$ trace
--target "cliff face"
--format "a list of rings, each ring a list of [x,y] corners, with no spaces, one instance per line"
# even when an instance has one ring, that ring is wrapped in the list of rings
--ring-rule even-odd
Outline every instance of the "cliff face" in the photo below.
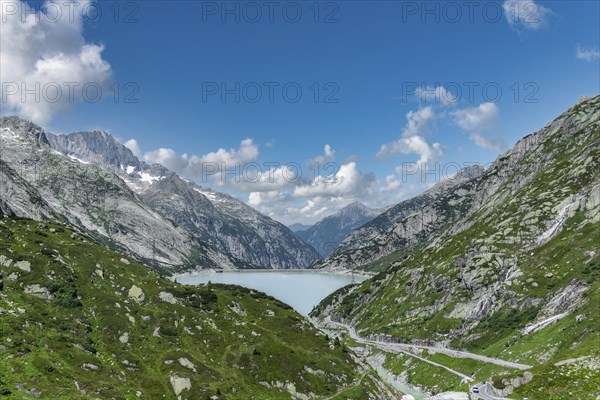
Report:
[[[423,194],[411,199],[401,202],[349,234],[336,248],[331,255],[317,264],[318,268],[333,269],[352,269],[359,268],[377,270],[381,269],[378,260],[393,253],[406,252],[432,234],[465,216],[472,206],[475,196],[475,191],[480,178],[483,173],[483,168],[479,166],[472,166],[462,170],[455,176],[439,183]]]
[[[0,180],[0,202],[4,214],[39,220],[62,222],[89,233],[99,242],[168,268],[180,267],[195,268],[217,268],[234,266],[234,260],[211,248],[182,229],[147,205],[122,179],[98,165],[62,155],[51,147],[43,129],[29,122],[13,117],[0,119]]]
[[[81,161],[98,165],[120,177],[149,206],[166,218],[172,220],[189,234],[219,251],[239,261],[237,267],[288,268],[304,268],[320,258],[319,254],[309,245],[300,240],[290,229],[257,211],[231,196],[195,184],[158,164],[150,165],[136,158],[130,150],[113,138],[108,132],[79,132],[64,136],[49,135],[50,142],[55,149],[68,156]]]
[[[321,256],[328,256],[351,232],[367,223],[380,214],[379,210],[370,209],[361,203],[357,202],[348,205],[336,213],[321,220],[311,227],[305,230],[295,233],[319,252]]]

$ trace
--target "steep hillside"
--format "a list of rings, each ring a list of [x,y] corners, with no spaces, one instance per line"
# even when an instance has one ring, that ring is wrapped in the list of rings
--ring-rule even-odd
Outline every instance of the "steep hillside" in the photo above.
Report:
[[[404,340],[423,340],[533,365],[534,380],[518,389],[516,393],[534,399],[596,399],[600,392],[600,332],[597,328],[600,324],[600,168],[600,95],[573,107],[541,130],[520,140],[513,149],[502,156],[474,182],[472,204],[466,216],[430,234],[425,241],[411,250],[401,249],[380,261],[383,272],[364,284],[342,289],[325,300],[314,312],[314,316],[339,318],[356,326],[361,334],[385,333]],[[500,385],[503,377],[496,377]]]
[[[312,325],[288,306],[266,295],[236,286],[208,285],[195,287],[181,286],[156,274],[134,260],[94,244],[88,237],[69,230],[64,226],[2,217],[0,221],[0,369],[0,395],[13,399],[52,398],[75,399],[119,398],[176,399],[307,399],[311,398],[360,399],[393,398],[369,370],[363,369],[344,347],[315,330]]]
[[[355,202],[345,207],[336,213],[323,219],[308,229],[297,233],[303,240],[317,250],[321,256],[327,257],[337,246],[343,240],[355,229],[370,221],[381,213],[377,210],[371,209],[359,202]]]
[[[68,135],[48,135],[49,142],[55,149],[68,156],[82,161],[97,164],[122,178],[144,201],[148,205],[165,217],[172,220],[193,236],[220,251],[255,267],[270,268],[305,268],[320,257],[316,251],[297,237],[290,229],[257,211],[231,196],[197,185],[190,181],[183,179],[173,172],[158,164],[150,165],[136,158],[130,150],[121,144],[106,132],[93,131],[75,133]]]
[[[65,222],[76,228],[90,232],[98,242],[104,243],[166,268],[185,267],[189,268],[202,267],[216,268],[233,266],[235,261],[213,249],[190,235],[147,205],[117,176],[96,165],[74,160],[60,154],[50,147],[43,129],[34,124],[15,117],[0,118],[0,206],[3,214],[40,220]]]
[[[400,253],[411,251],[417,244],[425,242],[429,236],[443,228],[448,227],[465,216],[473,204],[476,186],[483,171],[482,167],[475,165],[462,170],[455,176],[439,183],[423,194],[411,199],[402,202],[390,208],[383,213],[352,232],[338,245],[330,256],[316,264],[316,268],[337,269],[349,269],[380,270],[385,267],[385,263],[381,263],[382,258],[395,252],[397,257]]]
[[[288,225],[288,228],[294,232],[296,233],[302,231],[304,231],[310,228],[313,225],[307,225],[299,223],[293,223],[295,224]]]

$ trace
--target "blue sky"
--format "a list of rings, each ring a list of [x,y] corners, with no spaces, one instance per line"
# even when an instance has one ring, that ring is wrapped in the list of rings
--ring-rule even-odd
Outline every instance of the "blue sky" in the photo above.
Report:
[[[16,113],[39,122],[49,130],[61,133],[91,129],[106,129],[137,151],[141,158],[161,163],[206,186],[228,192],[282,222],[313,222],[356,200],[378,208],[419,193],[464,163],[489,163],[521,137],[540,128],[583,96],[599,93],[600,2],[594,1],[542,1],[520,0],[470,2],[433,2],[392,1],[280,2],[270,17],[267,3],[178,1],[105,2],[80,5],[73,21],[48,22],[42,18],[36,30],[47,33],[44,43],[26,39],[37,31],[14,16],[3,0],[1,75],[3,82],[59,82],[68,78],[82,83],[99,82],[104,94],[97,103],[84,98],[47,104],[11,101],[10,88],[3,85],[2,114]],[[424,180],[411,175],[413,162],[422,170],[439,170]],[[239,103],[231,93],[222,98],[222,85],[234,91],[238,82]],[[320,163],[319,176],[309,166],[311,161]],[[223,4],[237,12],[221,15]],[[235,172],[206,174],[223,167]],[[116,102],[110,86],[121,88]],[[27,3],[40,11],[43,3]],[[262,88],[262,96],[256,99],[256,87]],[[298,87],[303,95],[293,102]],[[125,102],[127,94],[138,103]],[[268,84],[274,88],[269,100]],[[258,8],[262,15],[253,22]],[[49,61],[40,67],[39,59]]]

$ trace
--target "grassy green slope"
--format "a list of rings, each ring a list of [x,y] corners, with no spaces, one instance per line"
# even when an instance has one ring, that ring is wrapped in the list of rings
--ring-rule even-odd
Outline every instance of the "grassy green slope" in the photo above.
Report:
[[[600,394],[600,206],[598,202],[598,187],[600,180],[600,97],[570,109],[561,125],[548,132],[544,140],[531,148],[511,171],[513,175],[503,182],[494,196],[478,210],[469,215],[454,232],[433,238],[430,243],[408,255],[389,256],[383,272],[361,285],[341,289],[324,300],[313,312],[314,317],[332,314],[356,325],[361,334],[384,333],[408,340],[418,339],[438,342],[479,353],[533,365],[534,380],[516,391],[533,399],[596,399]],[[539,244],[540,237],[566,208],[565,221],[549,241]],[[553,324],[532,333],[522,333],[526,326],[563,313],[568,314]],[[487,171],[487,178],[492,180],[495,170]],[[555,301],[559,306],[549,307]]]
[[[181,390],[182,398],[205,399],[214,396],[221,399],[289,399],[293,391],[325,399],[347,389],[358,393],[343,398],[365,399],[377,390],[370,373],[365,376],[347,351],[316,331],[308,322],[288,306],[266,295],[236,286],[209,285],[197,287],[181,286],[150,271],[142,265],[104,248],[59,225],[0,218],[0,395],[15,399],[44,398],[176,398],[171,380],[192,388]]]

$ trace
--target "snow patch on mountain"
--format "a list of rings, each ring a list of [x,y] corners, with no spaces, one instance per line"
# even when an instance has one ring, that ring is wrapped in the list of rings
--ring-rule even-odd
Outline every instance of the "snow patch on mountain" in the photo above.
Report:
[[[144,172],[138,172],[138,174],[140,177],[142,182],[146,182],[150,184],[152,184],[156,181],[157,181],[164,178],[163,177],[153,176],[148,173]]]
[[[72,155],[67,155],[69,158],[80,163],[85,164],[90,164],[90,163],[86,161]]]

